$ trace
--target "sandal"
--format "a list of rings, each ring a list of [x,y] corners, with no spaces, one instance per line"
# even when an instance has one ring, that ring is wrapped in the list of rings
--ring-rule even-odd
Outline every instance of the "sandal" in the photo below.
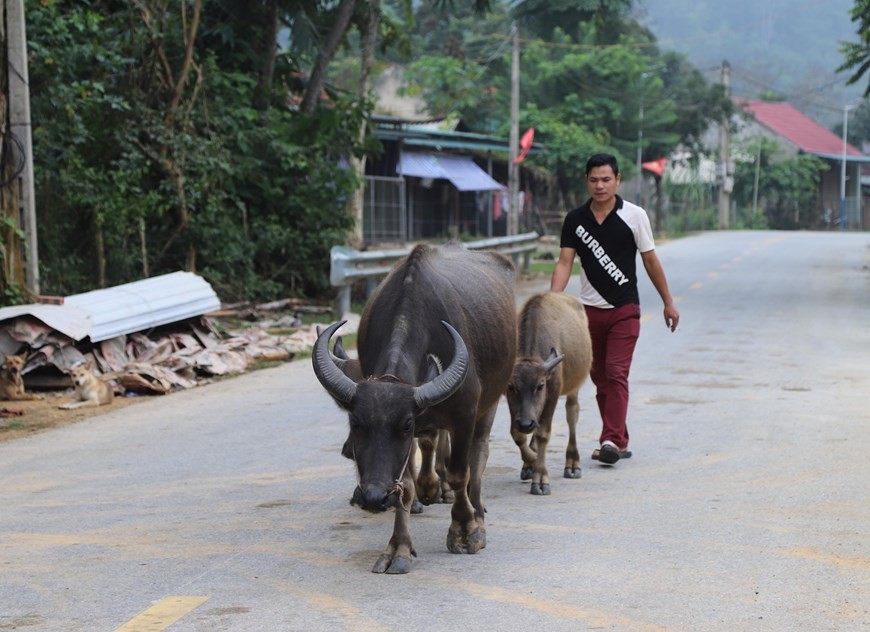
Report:
[[[620,460],[620,451],[614,446],[610,444],[604,444],[599,450],[598,461],[604,464],[610,465],[614,464]]]
[[[616,452],[616,458],[613,459],[613,454],[606,454],[604,459],[601,458],[602,449],[595,449],[592,454],[591,458],[606,464],[612,464],[621,459],[632,458],[632,452],[628,450],[618,450],[610,444],[608,444],[604,447],[608,448],[608,452],[612,453]],[[612,459],[614,460],[605,460],[607,459]]]

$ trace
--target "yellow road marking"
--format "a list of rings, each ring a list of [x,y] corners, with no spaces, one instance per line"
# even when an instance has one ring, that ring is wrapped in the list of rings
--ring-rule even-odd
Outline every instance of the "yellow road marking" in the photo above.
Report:
[[[560,601],[549,600],[538,596],[520,594],[512,590],[507,590],[499,587],[473,583],[449,578],[448,582],[453,587],[464,591],[476,597],[490,601],[517,605],[549,615],[575,621],[584,621],[588,629],[606,628],[659,631],[668,629],[659,625],[612,614],[598,610],[580,607]]]
[[[697,283],[693,283],[690,287],[692,289],[699,289],[703,287],[703,283],[699,282],[695,282]]]
[[[114,632],[161,632],[209,599],[207,596],[171,596],[161,600],[119,628]]]
[[[817,561],[838,566],[854,568],[862,570],[870,570],[870,558],[857,558],[845,557],[835,554],[815,550],[808,547],[798,547],[796,548],[774,551],[776,554],[795,557]]]
[[[361,632],[383,632],[386,628],[377,622],[364,616],[360,610],[348,602],[327,593],[299,591],[299,595],[310,604],[331,615],[339,615],[343,618],[353,623],[350,629]]]

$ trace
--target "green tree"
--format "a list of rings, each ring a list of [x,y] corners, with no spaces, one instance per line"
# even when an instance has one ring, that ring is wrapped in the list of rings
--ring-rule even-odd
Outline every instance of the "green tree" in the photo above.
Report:
[[[424,96],[431,111],[444,115],[459,112],[469,128],[509,134],[510,88],[510,24],[519,20],[522,47],[520,127],[536,127],[536,140],[547,145],[548,152],[534,160],[558,177],[563,196],[569,204],[586,194],[581,172],[587,156],[594,151],[610,151],[617,156],[627,177],[637,172],[635,156],[640,142],[644,161],[668,155],[679,143],[700,152],[702,135],[712,120],[720,120],[731,107],[720,87],[709,85],[681,54],[659,52],[652,34],[629,17],[630,3],[618,0],[555,1],[526,0],[507,7],[495,8],[484,20],[469,11],[457,10],[446,17],[423,6],[417,13],[417,26],[411,40],[422,53],[410,66],[406,77],[412,90]]]
[[[847,141],[857,148],[861,148],[865,142],[870,142],[870,99],[863,99],[854,110],[851,110],[848,115]],[[841,119],[830,129],[838,136],[842,137],[843,125],[842,116]]]
[[[851,85],[858,83],[864,75],[868,75],[867,84],[863,93],[864,97],[870,97],[870,0],[856,0],[851,12],[852,22],[856,23],[859,42],[842,42],[840,50],[845,59],[844,63],[838,68],[838,72],[850,71],[852,74],[846,83]]]
[[[287,107],[288,92],[305,61],[297,53],[274,54],[274,2],[258,3],[258,31],[230,12],[248,7],[247,3],[167,3],[154,0],[122,6],[108,0],[85,3],[56,1],[28,3],[29,26],[41,36],[32,40],[30,70],[42,279],[48,292],[65,294],[181,269],[200,272],[213,283],[224,300],[277,298],[288,293],[316,295],[328,287],[329,247],[342,241],[352,222],[341,209],[358,182],[342,163],[366,150],[359,135],[371,103],[331,89],[327,91],[332,107],[320,108],[307,117]],[[279,2],[280,23],[291,23],[289,7],[303,3]]]
[[[747,209],[753,209],[756,200],[763,219],[756,217],[749,223],[755,227],[766,226],[775,229],[802,229],[817,228],[821,216],[817,204],[818,187],[823,173],[830,167],[815,155],[803,154],[784,159],[773,159],[781,151],[776,141],[760,138],[754,140],[744,150],[743,155],[751,158],[736,161],[735,168],[733,197],[738,206]],[[756,187],[756,173],[758,178]]]

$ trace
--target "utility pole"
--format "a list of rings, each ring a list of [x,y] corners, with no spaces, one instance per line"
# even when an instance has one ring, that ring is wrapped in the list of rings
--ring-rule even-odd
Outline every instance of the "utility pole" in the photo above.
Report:
[[[507,236],[518,235],[519,215],[518,201],[519,179],[519,166],[515,163],[519,149],[519,94],[520,72],[520,49],[518,25],[515,21],[512,25],[513,45],[511,83],[511,108],[510,117],[508,198]]]
[[[9,121],[10,132],[21,144],[20,148],[23,153],[23,169],[20,175],[21,188],[21,214],[25,239],[25,279],[28,287],[33,293],[39,295],[40,289],[34,192],[30,103],[27,55],[27,45],[24,8],[24,0],[8,0],[4,3],[6,7],[8,57]]]
[[[758,194],[760,170],[760,162],[763,142],[762,141],[762,137],[758,137],[758,144],[755,168],[753,195],[753,222],[757,221],[758,217]]]
[[[730,195],[733,185],[733,177],[730,173],[729,164],[729,121],[727,115],[722,120],[719,134],[720,162],[717,168],[717,178],[720,182],[718,197],[718,206],[719,228],[724,230],[729,228],[730,203]],[[730,66],[727,60],[723,60],[721,70],[721,79],[724,90],[724,94],[726,98],[730,97]]]
[[[847,155],[848,116],[848,112],[856,106],[853,105],[845,105],[843,111],[842,153],[840,171],[840,209],[839,207],[840,216],[839,220],[840,226],[840,230],[845,230],[847,217],[846,208],[846,187]]]
[[[648,72],[643,72],[640,76],[640,94],[641,98],[639,112],[639,120],[638,139],[636,156],[637,170],[637,181],[636,204],[641,207],[643,181],[642,158],[643,130],[645,90],[645,79],[652,73]]]
[[[637,149],[636,155],[637,171],[637,182],[636,205],[641,206],[642,190],[643,181],[642,160],[643,126],[644,105],[643,100],[643,96],[641,96],[641,100],[639,114],[639,123]]]

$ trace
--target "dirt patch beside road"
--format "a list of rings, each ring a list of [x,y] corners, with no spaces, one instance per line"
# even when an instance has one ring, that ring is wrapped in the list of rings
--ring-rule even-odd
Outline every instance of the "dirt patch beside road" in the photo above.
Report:
[[[60,427],[131,405],[161,396],[116,396],[111,404],[98,407],[69,410],[61,410],[59,406],[71,401],[75,398],[74,392],[53,392],[43,393],[43,399],[30,401],[0,401],[0,443]],[[14,414],[20,410],[23,414]]]

